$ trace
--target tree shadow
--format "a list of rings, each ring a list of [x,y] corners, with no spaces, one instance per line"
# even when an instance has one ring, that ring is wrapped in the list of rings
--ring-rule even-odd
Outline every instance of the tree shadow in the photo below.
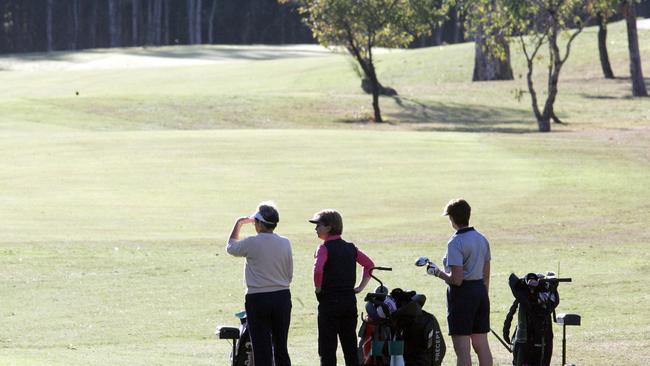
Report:
[[[420,131],[444,131],[467,132],[494,132],[519,134],[537,132],[537,127],[531,112],[519,109],[454,103],[426,102],[411,98],[393,97],[393,99],[400,110],[387,112],[386,114],[389,120],[395,120],[402,124],[409,124],[414,129]]]
[[[579,95],[583,98],[587,99],[600,100],[630,100],[645,97],[636,97],[630,94],[620,95],[604,95],[600,94],[580,93]],[[627,84],[631,88],[631,77],[616,77],[613,79],[606,79],[615,82],[620,85]],[[644,78],[644,84],[646,85],[646,89],[650,89],[650,78]]]
[[[128,54],[167,58],[187,58],[207,60],[269,60],[304,57],[324,56],[332,54],[328,50],[311,47],[269,46],[235,46],[203,47],[197,47],[175,48],[147,48]]]
[[[332,51],[322,48],[307,46],[282,45],[274,46],[224,46],[202,45],[191,45],[187,46],[169,46],[117,48],[88,49],[76,51],[55,51],[51,52],[3,54],[0,58],[13,59],[21,61],[67,61],[72,62],[85,60],[79,59],[79,55],[83,54],[100,56],[107,55],[121,54],[133,57],[143,56],[148,57],[217,61],[222,60],[270,60],[303,57],[325,56],[332,54]]]

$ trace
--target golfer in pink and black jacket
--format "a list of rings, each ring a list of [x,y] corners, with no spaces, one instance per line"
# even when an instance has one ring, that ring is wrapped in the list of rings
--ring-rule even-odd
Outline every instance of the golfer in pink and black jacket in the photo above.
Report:
[[[313,275],[316,294],[319,303],[318,310],[318,349],[321,366],[336,365],[337,336],[340,340],[346,366],[358,366],[358,361],[356,341],[357,311],[356,293],[363,291],[370,278],[370,271],[374,266],[373,261],[353,244],[341,239],[343,225],[341,216],[336,210],[324,210],[315,214],[309,222],[316,224],[316,232],[318,237],[324,241],[318,248],[315,254],[315,261]],[[356,287],[356,266],[358,262],[364,269],[362,279]]]

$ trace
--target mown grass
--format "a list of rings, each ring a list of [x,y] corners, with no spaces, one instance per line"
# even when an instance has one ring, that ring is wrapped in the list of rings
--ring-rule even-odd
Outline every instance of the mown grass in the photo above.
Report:
[[[0,106],[5,112],[0,118],[0,128],[26,120],[33,123],[96,130],[107,128],[124,130],[242,128],[347,128],[364,126],[372,115],[369,96],[361,92],[358,78],[352,70],[350,59],[340,54],[328,54],[309,47],[307,56],[291,54],[296,51],[279,48],[273,53],[267,49],[251,48],[248,54],[239,48],[214,46],[198,50],[194,47],[162,49],[131,49],[109,52],[104,56],[116,58],[116,68],[88,69],[97,56],[95,51],[83,57],[67,53],[55,53],[52,58],[66,61],[68,69],[61,70],[42,59],[43,55],[5,58],[0,61],[0,68],[11,68],[18,61],[31,64],[30,71],[0,73],[4,87],[0,92]],[[416,50],[385,52],[378,55],[379,76],[383,84],[395,87],[400,93],[400,99],[382,98],[381,106],[391,126],[419,130],[528,132],[536,130],[525,83],[525,68],[519,45],[512,44],[512,57],[516,81],[472,84],[473,44],[462,44]],[[603,80],[599,68],[595,28],[587,28],[576,41],[570,57],[562,72],[559,97],[555,109],[568,126],[554,126],[558,130],[580,130],[586,128],[616,128],[645,125],[650,119],[648,101],[631,98],[624,23],[610,25],[609,48],[614,70],[619,79]],[[161,63],[182,60],[183,55],[191,62],[217,62],[203,65],[145,68],[146,61],[132,63],[142,67],[121,67],[120,59],[154,57]],[[538,86],[543,90],[546,58],[542,54],[537,63]],[[642,58],[650,52],[648,42],[643,42],[650,30],[639,30]],[[521,99],[515,98],[519,91],[525,91]]]
[[[383,125],[362,123],[369,113],[369,98],[358,92],[358,83],[345,58],[335,55],[159,68],[0,72],[0,154],[0,325],[0,365],[227,365],[229,346],[212,335],[217,324],[236,324],[233,314],[243,307],[242,261],[225,255],[223,247],[234,218],[250,212],[260,200],[273,199],[280,205],[281,223],[277,231],[293,240],[295,269],[290,350],[295,365],[317,364],[315,310],[310,274],[316,240],[307,218],[322,207],[336,207],[344,213],[346,237],[358,244],[379,263],[395,269],[381,277],[392,287],[412,288],[428,295],[427,310],[435,314],[445,329],[444,285],[429,278],[411,263],[420,254],[441,258],[450,227],[438,213],[449,198],[463,195],[473,204],[473,223],[491,239],[493,255],[492,326],[497,331],[512,300],[506,281],[508,274],[557,270],[575,282],[561,285],[560,311],[582,313],[584,326],[568,329],[569,360],[581,365],[649,364],[650,320],[643,305],[649,303],[644,279],[649,267],[650,182],[647,101],[630,99],[627,80],[602,81],[597,78],[595,39],[583,34],[563,77],[558,112],[569,124],[555,129],[563,133],[537,134],[525,98],[519,104],[510,94],[522,81],[470,84],[472,45],[383,53],[380,64],[384,82],[402,92],[402,106],[386,98],[381,103],[391,123]],[[623,27],[615,25],[610,29],[617,72],[624,64]],[[491,337],[496,364],[509,365],[510,355]],[[556,327],[555,363],[559,363],[560,330]],[[450,343],[445,365],[456,363]]]

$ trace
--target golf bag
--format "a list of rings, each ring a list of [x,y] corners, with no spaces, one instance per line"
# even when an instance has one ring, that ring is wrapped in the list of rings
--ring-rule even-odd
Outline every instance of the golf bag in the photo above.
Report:
[[[241,324],[239,328],[233,327],[218,327],[216,332],[219,338],[232,340],[233,346],[230,358],[233,366],[254,366],[254,361],[251,341],[247,321],[246,312],[241,312],[234,315],[239,318]]]
[[[556,278],[538,274],[530,273],[520,279],[515,274],[510,275],[509,284],[515,299],[504,322],[503,335],[505,341],[511,344],[513,355],[513,365],[520,366],[546,366],[550,365],[553,347],[552,314],[555,319],[555,309],[560,301],[559,294],[557,290],[558,282]],[[517,313],[517,322],[511,341],[510,337],[510,329],[515,313]]]
[[[362,323],[359,333],[359,361],[362,366],[400,365],[409,366],[440,366],[447,350],[436,317],[422,309],[427,297],[414,291],[404,291],[396,287],[390,294],[382,293],[372,293],[365,296],[367,316],[362,319]]]

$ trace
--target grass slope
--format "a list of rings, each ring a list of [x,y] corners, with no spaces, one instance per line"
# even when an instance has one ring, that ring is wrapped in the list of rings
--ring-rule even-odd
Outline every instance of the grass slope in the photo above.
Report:
[[[328,54],[317,48],[254,47],[244,53],[240,47],[182,47],[104,51],[88,51],[81,55],[73,53],[54,53],[50,59],[39,55],[0,57],[0,69],[29,71],[0,72],[0,82],[8,87],[0,89],[0,129],[24,127],[24,123],[72,128],[137,130],[164,129],[357,127],[371,116],[370,97],[361,93],[358,79],[352,70],[349,58],[338,54]],[[525,90],[525,66],[518,46],[511,47],[516,81],[474,84],[470,80],[473,64],[473,44],[462,44],[416,50],[390,52],[378,55],[379,76],[384,84],[394,86],[400,93],[400,99],[382,98],[381,106],[392,126],[421,130],[456,130],[522,132],[537,130],[526,93],[519,103],[515,97],[518,90]],[[596,29],[589,28],[577,39],[568,62],[563,69],[556,111],[569,125],[555,128],[559,130],[578,130],[595,127],[616,128],[645,125],[650,119],[648,101],[630,98],[626,40],[624,23],[610,25],[609,50],[615,73],[622,78],[603,81],[598,63]],[[650,30],[639,30],[642,59],[650,59],[650,43],[642,41],[650,35]],[[113,60],[116,67],[96,66],[100,57]],[[545,75],[543,54],[536,66],[539,75]],[[545,81],[540,79],[538,85],[543,86]]]
[[[235,217],[249,212],[263,199],[277,200],[282,221],[277,231],[292,238],[295,253],[294,306],[289,346],[295,365],[316,363],[315,303],[310,277],[313,252],[317,242],[306,218],[322,207],[337,207],[345,215],[345,236],[362,246],[379,264],[395,267],[383,277],[390,286],[417,289],[429,297],[426,309],[434,313],[445,328],[444,287],[411,265],[415,256],[441,257],[450,227],[438,213],[450,197],[465,196],[474,206],[473,223],[491,239],[494,260],[491,291],[493,328],[499,329],[512,298],[506,283],[507,274],[558,269],[575,282],[561,285],[561,311],[582,313],[583,327],[569,329],[569,360],[582,365],[610,365],[624,359],[628,365],[649,364],[650,320],[642,305],[649,301],[644,278],[649,268],[650,176],[647,101],[630,99],[628,80],[602,81],[598,78],[593,30],[581,37],[564,75],[558,111],[571,124],[556,128],[567,133],[461,133],[457,131],[534,132],[526,100],[517,104],[509,93],[523,82],[468,83],[472,45],[383,53],[380,62],[384,83],[399,88],[403,107],[386,98],[381,101],[392,123],[380,126],[357,123],[368,115],[369,97],[358,93],[357,81],[344,57],[316,52],[317,58],[296,53],[284,60],[261,46],[237,52],[219,47],[166,49],[145,53],[180,59],[188,55],[206,60],[206,64],[163,67],[148,58],[151,68],[75,67],[97,59],[92,53],[54,55],[70,63],[53,67],[51,58],[31,54],[29,72],[11,69],[15,59],[5,58],[0,75],[0,154],[0,325],[0,365],[226,365],[230,346],[212,336],[216,324],[236,324],[232,314],[243,307],[242,261],[225,255],[223,245]],[[616,71],[625,69],[624,30],[619,23],[609,28]],[[509,364],[510,356],[497,342],[492,342],[497,365]],[[144,51],[124,50],[130,61]],[[451,345],[444,365],[455,363]],[[562,346],[555,342],[556,364]]]

